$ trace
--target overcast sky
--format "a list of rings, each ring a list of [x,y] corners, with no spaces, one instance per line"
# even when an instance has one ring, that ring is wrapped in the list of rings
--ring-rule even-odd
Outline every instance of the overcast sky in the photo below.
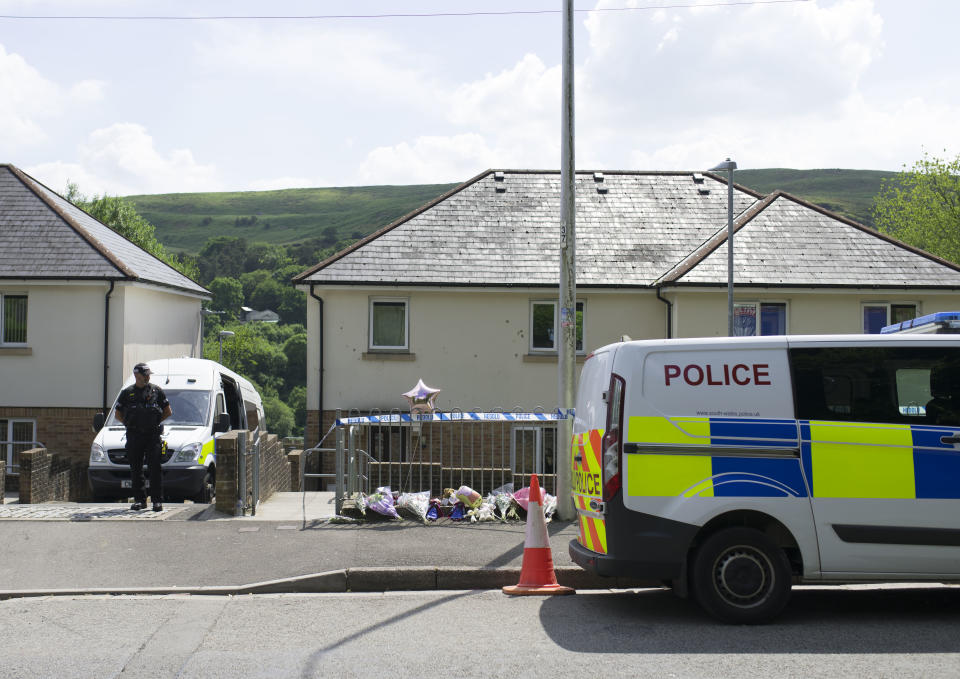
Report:
[[[9,16],[259,16],[352,15],[356,18],[175,20],[0,18],[0,162],[15,164],[59,192],[72,180],[88,195],[270,189],[295,187],[458,182],[489,168],[558,169],[560,164],[561,0],[50,0],[0,0],[0,14]],[[743,168],[851,168],[897,170],[928,152],[953,156],[960,152],[960,73],[955,56],[960,3],[955,0],[816,0],[749,3],[732,0],[577,0],[576,5],[576,164],[579,169],[626,170],[707,169],[730,155]],[[434,13],[464,16],[369,16]]]

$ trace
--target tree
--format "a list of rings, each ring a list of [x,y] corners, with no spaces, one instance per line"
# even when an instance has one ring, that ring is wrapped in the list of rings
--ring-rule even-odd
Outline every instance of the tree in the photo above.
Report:
[[[245,262],[247,246],[247,241],[243,238],[220,236],[208,240],[199,253],[201,280],[208,282],[219,276],[237,277],[244,271],[243,267]]]
[[[284,288],[272,278],[268,278],[258,284],[249,297],[250,306],[257,309],[262,310],[269,309],[274,310],[278,309],[283,298]]]
[[[244,270],[248,272],[260,269],[275,270],[287,265],[290,261],[285,248],[283,246],[261,242],[251,242],[247,248],[244,265]]]
[[[914,246],[953,262],[960,263],[960,154],[952,160],[946,160],[931,156],[925,152],[923,158],[915,163],[912,169],[903,171],[894,180],[885,180],[875,201],[874,210],[876,225],[879,230]]]
[[[297,432],[302,433],[306,422],[306,386],[297,386],[292,389],[288,398],[287,403],[294,412],[294,418]]]
[[[263,402],[268,432],[275,434],[282,438],[289,436],[294,429],[295,425],[295,418],[293,409],[276,396],[269,396],[263,399]]]
[[[285,377],[286,386],[289,388],[297,386],[305,385],[306,381],[307,359],[307,349],[308,345],[306,332],[290,336],[283,345],[283,351],[287,358],[287,371]]]
[[[212,309],[224,312],[225,317],[232,319],[237,317],[239,309],[243,305],[244,299],[242,283],[234,278],[216,277],[208,285],[209,290],[214,294],[210,305]]]
[[[260,269],[248,272],[241,274],[239,279],[243,289],[244,299],[250,299],[255,289],[265,280],[271,278],[271,272],[265,269]]]

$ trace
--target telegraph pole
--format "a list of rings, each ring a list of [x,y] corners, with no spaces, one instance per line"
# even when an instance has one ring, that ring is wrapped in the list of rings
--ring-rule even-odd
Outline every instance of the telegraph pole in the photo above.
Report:
[[[575,180],[573,30],[573,0],[564,0],[563,7],[562,106],[560,263],[560,343],[558,352],[559,378],[559,407],[565,411],[575,406],[576,330],[576,278]],[[571,491],[571,464],[572,418],[559,420],[555,465],[557,476],[557,516],[563,520],[575,519]]]

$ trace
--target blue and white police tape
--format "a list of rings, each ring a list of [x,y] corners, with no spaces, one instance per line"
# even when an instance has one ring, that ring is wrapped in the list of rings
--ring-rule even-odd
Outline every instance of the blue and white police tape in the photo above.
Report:
[[[551,413],[538,412],[528,413],[506,412],[450,412],[419,414],[397,413],[381,415],[361,416],[336,419],[336,426],[359,424],[391,424],[421,422],[453,422],[457,421],[472,422],[514,422],[537,421],[556,421],[573,418],[575,413],[574,409],[558,409]]]

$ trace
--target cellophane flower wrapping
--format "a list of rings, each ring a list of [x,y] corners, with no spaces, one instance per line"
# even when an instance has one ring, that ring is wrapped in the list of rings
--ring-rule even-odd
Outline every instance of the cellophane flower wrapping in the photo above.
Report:
[[[430,491],[427,490],[416,493],[402,493],[397,500],[396,509],[407,512],[426,524],[427,518],[427,512],[430,506]]]
[[[373,493],[366,497],[366,507],[380,514],[394,518],[401,519],[395,508],[392,492],[389,487],[380,487]]]
[[[543,494],[543,507],[545,522],[550,522],[554,513],[556,512],[557,506],[557,497],[545,492]]]

